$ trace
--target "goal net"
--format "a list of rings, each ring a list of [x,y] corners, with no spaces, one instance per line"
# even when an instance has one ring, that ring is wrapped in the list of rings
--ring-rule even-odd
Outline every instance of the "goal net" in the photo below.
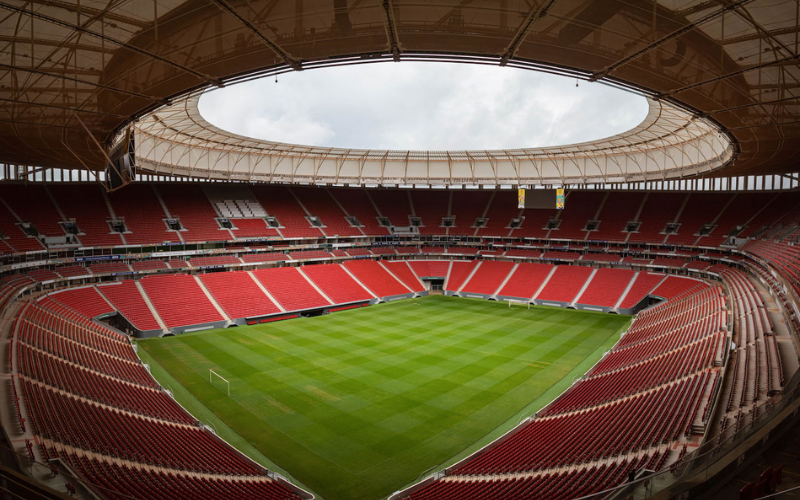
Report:
[[[522,300],[508,299],[508,305],[510,309],[513,306],[518,306],[527,307],[527,309],[530,309],[530,305],[531,305],[529,301]]]
[[[213,370],[208,370],[210,371],[209,378],[210,383],[216,387],[218,387],[222,390],[226,391],[228,396],[230,397],[230,388],[229,381],[217,373]]]

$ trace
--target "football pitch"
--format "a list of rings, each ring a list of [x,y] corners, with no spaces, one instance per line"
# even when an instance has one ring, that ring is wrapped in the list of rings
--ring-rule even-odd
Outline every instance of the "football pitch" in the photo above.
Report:
[[[254,326],[200,332],[139,342],[140,353],[160,382],[201,421],[212,424],[222,437],[267,467],[276,464],[324,500],[376,500],[387,496],[418,478],[423,473],[467,455],[516,425],[521,418],[539,410],[594,364],[628,326],[631,317],[536,306],[530,309],[486,300],[434,296],[393,302],[319,317],[283,321]],[[230,398],[222,381],[208,382],[211,368],[230,382]]]

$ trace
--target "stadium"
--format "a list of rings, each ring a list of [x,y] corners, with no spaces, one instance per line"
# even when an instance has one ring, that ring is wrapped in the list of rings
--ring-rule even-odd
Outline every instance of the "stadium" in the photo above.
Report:
[[[798,493],[800,388],[800,3],[786,0],[430,0],[153,0],[1,0],[0,5],[0,413],[0,488],[4,498],[362,500],[795,498]],[[609,87],[646,98],[646,116],[635,126],[614,135],[572,144],[506,149],[357,149],[259,139],[225,130],[200,114],[202,96],[257,80],[358,67],[410,63],[473,65],[531,71]]]

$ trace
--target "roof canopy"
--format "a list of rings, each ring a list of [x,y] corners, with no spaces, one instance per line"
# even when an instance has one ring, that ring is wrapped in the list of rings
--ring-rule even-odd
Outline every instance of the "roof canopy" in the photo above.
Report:
[[[171,117],[171,104],[193,96],[205,88],[263,74],[379,59],[436,59],[537,68],[591,80],[602,80],[635,87],[657,98],[688,110],[704,123],[715,123],[733,144],[730,154],[716,154],[716,159],[730,164],[715,171],[723,175],[797,173],[800,142],[798,10],[796,2],[776,0],[742,0],[730,2],[657,0],[652,2],[569,0],[434,0],[418,2],[399,0],[255,0],[123,1],[1,0],[0,5],[0,162],[71,168],[104,168],[105,156],[86,131],[105,147],[131,122],[153,111]],[[434,176],[415,167],[409,178]],[[684,170],[685,174],[709,171],[713,167]],[[425,152],[425,159],[448,152]],[[499,157],[487,151],[486,162]],[[340,155],[339,162],[357,161]],[[144,134],[146,119],[138,131]]]
[[[651,100],[648,115],[638,126],[624,133],[591,142],[553,147],[506,150],[440,151],[410,151],[332,148],[277,143],[241,136],[221,129],[207,122],[198,111],[198,97],[193,97],[147,115],[136,124],[136,153],[140,168],[160,174],[251,181],[322,184],[429,185],[532,185],[590,183],[620,183],[683,177],[711,172],[724,166],[734,155],[733,145],[710,120],[699,118],[664,101]]]

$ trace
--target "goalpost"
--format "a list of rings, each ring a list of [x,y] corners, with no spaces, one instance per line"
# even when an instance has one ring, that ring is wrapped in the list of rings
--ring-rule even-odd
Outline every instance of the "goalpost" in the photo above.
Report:
[[[513,305],[518,305],[523,306],[527,305],[527,309],[530,309],[531,304],[530,303],[530,302],[525,300],[507,299],[509,309],[510,308],[511,308],[513,303]]]
[[[230,397],[230,385],[228,380],[221,376],[212,369],[210,369],[209,380],[209,381],[213,386],[214,384],[213,379],[214,375],[226,383],[227,391],[227,396]]]

